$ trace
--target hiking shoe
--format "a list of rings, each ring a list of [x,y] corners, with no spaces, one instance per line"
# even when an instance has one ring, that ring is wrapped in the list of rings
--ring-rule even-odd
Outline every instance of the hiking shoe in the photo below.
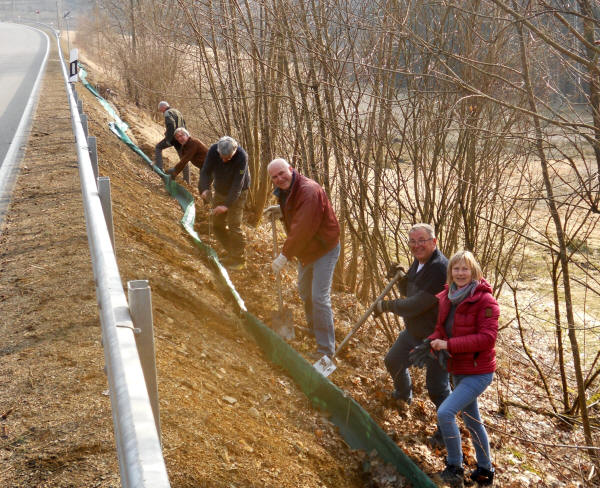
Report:
[[[477,483],[480,486],[491,486],[493,483],[494,473],[494,469],[490,470],[478,466],[475,470],[471,471],[470,476],[469,476],[472,481]]]
[[[442,481],[453,488],[464,488],[464,470],[462,467],[451,465],[446,465],[446,467],[439,475]]]
[[[427,438],[427,440],[431,448],[436,449],[434,448],[443,449],[445,448],[445,444],[443,438],[443,437],[439,428],[436,428],[436,431],[432,435]]]

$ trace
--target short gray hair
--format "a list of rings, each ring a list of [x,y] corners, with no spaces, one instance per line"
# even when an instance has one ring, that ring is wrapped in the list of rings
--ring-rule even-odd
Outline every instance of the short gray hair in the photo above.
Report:
[[[182,133],[186,135],[188,137],[190,137],[190,133],[188,132],[186,128],[180,127],[176,129],[175,128],[174,135],[177,135],[178,133]]]
[[[432,238],[436,238],[434,229],[430,224],[424,223],[418,223],[414,225],[413,225],[409,231],[409,234],[419,230],[425,230],[431,239]]]
[[[229,136],[224,136],[217,142],[217,150],[220,155],[227,157],[233,155],[236,151],[238,147],[238,144],[236,140]]]
[[[267,172],[269,172],[270,168],[275,166],[282,165],[286,167],[286,168],[290,168],[292,166],[285,159],[281,158],[276,158],[269,163],[267,167]]]
[[[168,109],[170,106],[168,102],[164,101],[160,101],[158,105],[158,110],[162,109],[163,108]]]

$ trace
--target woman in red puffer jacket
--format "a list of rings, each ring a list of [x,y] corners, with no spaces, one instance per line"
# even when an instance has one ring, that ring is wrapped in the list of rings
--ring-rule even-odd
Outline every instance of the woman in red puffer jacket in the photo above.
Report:
[[[438,422],[447,450],[446,468],[439,476],[453,487],[462,487],[464,483],[463,455],[459,430],[456,421],[456,415],[462,411],[463,419],[471,434],[476,453],[477,467],[469,477],[480,485],[492,485],[495,470],[491,462],[488,436],[480,417],[477,399],[491,383],[496,366],[494,347],[498,330],[499,306],[492,294],[492,288],[483,277],[481,269],[472,253],[468,251],[459,251],[449,260],[446,289],[437,295],[439,302],[438,318],[434,332],[429,337],[432,349],[436,351],[444,350],[448,353],[447,368],[451,375],[454,387],[453,391],[439,407],[437,412]]]

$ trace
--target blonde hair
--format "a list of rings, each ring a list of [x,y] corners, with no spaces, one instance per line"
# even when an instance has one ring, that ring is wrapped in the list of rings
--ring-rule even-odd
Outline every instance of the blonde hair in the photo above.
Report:
[[[460,261],[464,261],[470,269],[472,274],[472,280],[479,281],[483,278],[483,274],[481,268],[473,254],[467,250],[463,250],[455,253],[450,259],[448,263],[447,274],[447,284],[451,285],[453,281],[452,272],[452,267]]]

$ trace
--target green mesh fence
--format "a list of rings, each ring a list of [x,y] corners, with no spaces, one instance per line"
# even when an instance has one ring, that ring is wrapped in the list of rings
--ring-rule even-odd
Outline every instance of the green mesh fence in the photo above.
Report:
[[[109,124],[110,129],[123,142],[135,152],[162,178],[167,192],[177,200],[184,212],[181,223],[196,245],[207,257],[225,289],[232,299],[247,329],[270,361],[284,369],[297,384],[316,408],[329,413],[331,421],[335,424],[346,441],[353,449],[361,449],[367,452],[376,451],[381,459],[391,464],[416,487],[432,487],[436,486],[385,433],[359,404],[325,377],[320,374],[302,356],[271,329],[259,319],[247,311],[244,302],[231,281],[226,269],[222,266],[214,249],[203,242],[193,228],[195,219],[195,204],[192,194],[153,164],[152,160],[132,142],[125,132],[128,125],[122,122],[114,110],[87,81],[84,74],[81,78],[84,84],[115,119],[114,123]]]

